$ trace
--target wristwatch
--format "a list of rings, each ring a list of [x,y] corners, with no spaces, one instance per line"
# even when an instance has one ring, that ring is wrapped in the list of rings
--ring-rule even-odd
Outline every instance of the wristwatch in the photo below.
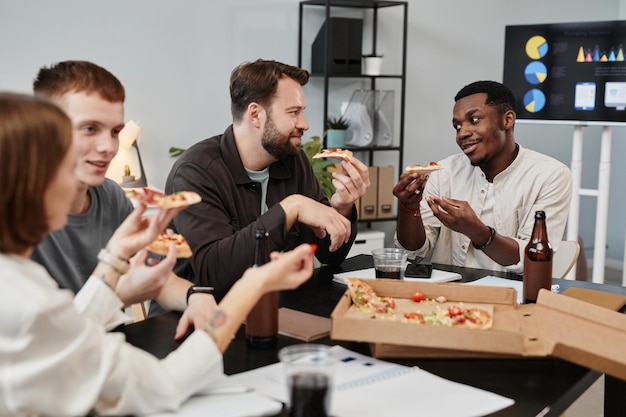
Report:
[[[214,294],[214,287],[193,286],[190,286],[187,291],[186,298],[187,306],[189,302],[189,298],[192,294],[197,293]]]

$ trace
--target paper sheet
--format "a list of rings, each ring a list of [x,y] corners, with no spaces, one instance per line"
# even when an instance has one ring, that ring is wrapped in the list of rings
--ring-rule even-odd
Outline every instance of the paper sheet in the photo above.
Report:
[[[405,277],[404,281],[430,282],[446,282],[459,280],[461,279],[461,275],[457,273],[433,269],[430,278],[415,278]],[[365,278],[376,278],[375,272],[375,268],[368,268],[359,270],[335,274],[333,280],[339,283],[346,284],[346,278],[352,277]]]
[[[517,294],[517,303],[522,305],[523,301],[523,282],[511,279],[502,278],[493,276],[487,276],[477,280],[467,283],[467,285],[483,285],[494,286],[511,287],[515,289]],[[560,292],[559,284],[556,284],[551,287],[552,292]]]
[[[513,400],[483,390],[449,381],[414,367],[409,367],[373,358],[350,351],[339,346],[335,346],[331,349],[340,360],[335,371],[334,387],[331,399],[331,414],[335,417],[378,417],[385,415],[400,417],[414,417],[418,412],[420,416],[453,417],[469,417],[486,415],[515,404]],[[253,388],[258,392],[283,402],[287,401],[288,394],[285,382],[284,369],[281,362],[231,376],[240,383]]]
[[[492,286],[511,287],[515,289],[517,294],[517,303],[522,305],[523,301],[523,282],[515,280],[503,278],[492,276],[487,276],[477,280],[467,283],[467,285],[483,285]]]
[[[224,378],[214,384],[214,393],[210,393],[203,395],[199,395],[192,397],[185,402],[178,411],[154,414],[150,414],[150,417],[169,417],[173,416],[184,417],[204,417],[209,416],[232,417],[269,416],[279,414],[282,409],[282,403],[276,400],[252,391],[246,391],[246,386],[237,382],[231,377],[224,376]],[[215,393],[220,390],[225,391],[231,390],[235,392],[232,393]]]

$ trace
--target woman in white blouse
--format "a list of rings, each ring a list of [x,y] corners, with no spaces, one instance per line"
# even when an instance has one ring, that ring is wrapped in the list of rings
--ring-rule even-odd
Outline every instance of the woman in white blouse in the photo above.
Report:
[[[272,254],[273,261],[262,267],[246,271],[219,305],[208,327],[194,331],[178,349],[162,361],[126,343],[121,333],[106,333],[105,327],[123,307],[114,290],[120,276],[128,267],[128,259],[154,239],[180,209],[161,209],[147,220],[142,218],[143,206],[134,211],[115,233],[101,253],[100,261],[84,288],[73,298],[71,292],[60,289],[44,268],[29,259],[30,252],[50,231],[64,226],[76,190],[75,161],[69,119],[54,105],[37,98],[0,92],[0,416],[31,416],[35,415],[76,416],[92,412],[109,415],[141,414],[164,410],[175,410],[188,397],[203,390],[222,374],[222,353],[247,313],[264,292],[297,287],[313,273],[313,251],[311,245],[303,245],[285,254]],[[172,245],[169,255],[155,267],[169,274],[176,260]]]

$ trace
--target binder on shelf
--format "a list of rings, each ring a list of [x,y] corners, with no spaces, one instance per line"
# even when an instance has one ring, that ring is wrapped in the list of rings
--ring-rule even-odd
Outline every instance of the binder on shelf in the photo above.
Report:
[[[378,181],[378,167],[374,166],[368,167],[371,186],[361,198],[359,219],[364,220],[373,219],[377,218],[377,208],[378,203],[377,199],[378,189],[377,185]]]
[[[361,68],[362,45],[363,29],[363,19],[359,19],[332,17],[328,21],[323,23],[315,39],[312,44],[312,74],[323,74],[325,70],[324,67],[324,60],[327,59],[328,74],[361,74]],[[327,30],[326,24],[328,25],[329,35],[329,49],[325,55],[324,49]]]
[[[377,197],[377,218],[381,219],[384,218],[393,218],[397,214],[394,208],[395,202],[395,198],[392,191],[394,186],[394,166],[381,166],[378,168]]]

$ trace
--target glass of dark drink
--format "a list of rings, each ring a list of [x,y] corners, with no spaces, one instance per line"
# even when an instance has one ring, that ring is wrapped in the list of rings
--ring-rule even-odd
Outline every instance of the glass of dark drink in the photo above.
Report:
[[[375,270],[376,274],[376,278],[399,279],[404,279],[405,272],[407,264],[407,252],[398,248],[381,248],[372,250]]]
[[[279,351],[279,358],[285,367],[289,397],[289,417],[329,417],[334,365],[336,361],[330,350],[330,346],[315,344],[299,344],[286,347]]]

